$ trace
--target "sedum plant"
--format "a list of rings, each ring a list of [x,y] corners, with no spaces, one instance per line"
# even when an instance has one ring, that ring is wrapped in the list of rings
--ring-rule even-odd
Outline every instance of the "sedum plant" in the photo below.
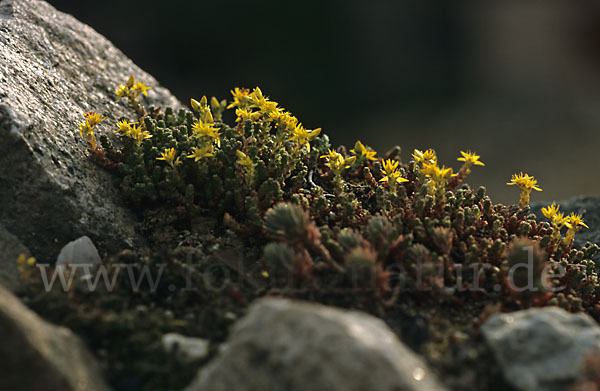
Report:
[[[416,150],[404,161],[399,146],[380,154],[358,140],[352,149],[334,148],[320,128],[307,128],[293,115],[259,89],[233,88],[230,101],[204,97],[190,100],[191,110],[149,107],[142,101],[150,88],[132,76],[115,90],[116,100],[131,106],[136,118],[121,118],[113,125],[95,113],[86,113],[77,131],[87,143],[92,159],[113,174],[124,197],[141,218],[140,227],[149,239],[148,248],[124,251],[105,261],[110,273],[127,264],[135,268],[164,267],[163,282],[154,290],[145,287],[133,293],[127,282],[119,279],[113,292],[86,292],[85,281],[77,280],[68,292],[43,292],[34,259],[24,255],[18,259],[18,270],[27,284],[30,305],[48,318],[67,325],[84,336],[106,366],[111,385],[124,390],[131,378],[139,379],[145,389],[173,389],[185,387],[198,368],[170,361],[156,342],[165,332],[176,332],[221,342],[227,336],[227,327],[243,313],[249,301],[261,295],[279,295],[368,310],[387,320],[390,325],[407,323],[403,319],[422,317],[428,322],[434,347],[423,352],[433,362],[465,332],[474,337],[477,324],[494,311],[510,311],[533,306],[556,305],[571,311],[585,311],[600,321],[600,289],[593,257],[600,249],[590,242],[580,249],[573,247],[576,232],[587,227],[579,214],[566,215],[554,204],[542,209],[546,221],[539,221],[529,210],[531,190],[542,191],[534,177],[519,172],[508,182],[521,190],[517,205],[495,204],[482,186],[474,190],[464,182],[473,169],[484,166],[480,156],[470,151],[460,151],[458,171],[440,162],[434,149]],[[456,365],[445,375],[459,377],[466,366]],[[221,282],[223,290],[207,289],[206,282]],[[228,269],[210,267],[214,256]]]
[[[375,151],[358,141],[349,152],[343,147],[335,149],[320,129],[306,129],[296,117],[268,97],[257,87],[252,90],[237,88],[231,91],[232,101],[202,98],[190,101],[191,111],[144,107],[139,99],[149,88],[132,77],[116,89],[117,101],[124,96],[139,117],[132,119],[122,119],[113,131],[121,138],[118,149],[104,136],[100,138],[103,151],[119,178],[123,194],[142,215],[156,209],[173,208],[191,219],[199,215],[211,215],[261,247],[265,246],[262,270],[272,288],[304,287],[327,282],[332,290],[353,291],[358,295],[370,295],[386,306],[392,306],[402,293],[422,295],[420,288],[425,286],[444,300],[471,291],[503,303],[506,309],[561,302],[568,309],[584,309],[598,318],[600,291],[591,258],[599,248],[593,244],[579,250],[572,248],[576,230],[586,226],[579,214],[564,216],[555,204],[542,210],[548,222],[540,222],[528,211],[531,190],[541,191],[534,177],[521,173],[513,175],[508,185],[517,185],[521,192],[518,205],[494,204],[483,186],[474,191],[464,182],[474,166],[485,166],[476,153],[463,150],[457,160],[463,164],[458,171],[440,164],[434,150],[415,150],[408,162],[401,162],[399,148],[395,147],[378,160]],[[546,267],[545,278],[552,282],[541,289],[539,269],[534,275],[534,292],[522,294],[510,274],[522,256],[514,254],[529,250],[536,254],[535,268]],[[95,143],[94,129],[103,119],[89,112],[80,127],[93,151],[101,149]],[[345,278],[330,278],[349,274],[357,266],[366,273],[371,285],[354,286]],[[236,118],[231,125],[223,121],[228,109]],[[402,276],[394,276],[389,269],[401,268]],[[287,273],[294,278],[278,279]]]

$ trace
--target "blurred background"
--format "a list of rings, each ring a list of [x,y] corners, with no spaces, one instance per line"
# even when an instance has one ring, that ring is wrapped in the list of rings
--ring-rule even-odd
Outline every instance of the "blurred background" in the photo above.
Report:
[[[297,116],[309,128],[322,127],[335,144],[353,145],[357,138],[381,152],[400,144],[406,161],[414,148],[436,148],[442,163],[458,168],[459,149],[470,149],[480,154],[487,167],[476,167],[468,182],[473,186],[485,185],[496,202],[516,202],[519,190],[505,185],[513,172],[523,171],[536,177],[544,192],[532,195],[532,200],[560,200],[577,194],[600,193],[597,153],[600,139],[600,3],[596,0],[511,0],[489,2],[461,0],[452,1],[393,0],[385,1],[319,0],[139,1],[105,0],[99,3],[76,0],[49,0],[55,6],[95,28],[184,102],[206,95],[229,99],[230,88],[259,86],[268,95]]]

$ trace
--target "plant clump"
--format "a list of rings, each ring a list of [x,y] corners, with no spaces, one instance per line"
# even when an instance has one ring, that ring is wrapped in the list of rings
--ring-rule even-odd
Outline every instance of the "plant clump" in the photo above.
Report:
[[[293,115],[259,89],[234,88],[230,102],[206,97],[190,101],[191,110],[143,106],[141,98],[149,88],[132,77],[116,90],[117,100],[125,97],[138,117],[121,119],[117,124],[108,124],[91,112],[80,128],[94,154],[103,153],[102,165],[113,172],[124,197],[142,218],[152,240],[152,249],[176,251],[166,274],[180,285],[188,282],[186,275],[201,275],[207,264],[198,261],[182,267],[182,255],[191,248],[204,249],[201,236],[194,234],[198,219],[217,221],[217,235],[236,237],[249,256],[230,269],[238,273],[241,267],[252,272],[237,285],[228,283],[227,296],[232,306],[243,306],[254,297],[273,294],[362,308],[384,317],[409,303],[424,301],[459,308],[465,303],[482,303],[478,311],[488,304],[506,312],[532,306],[559,305],[571,311],[585,311],[600,321],[600,289],[592,256],[600,249],[591,243],[580,249],[573,248],[573,237],[580,228],[587,227],[579,214],[563,215],[555,204],[544,209],[545,223],[529,212],[530,191],[541,191],[534,177],[521,173],[514,175],[508,185],[517,185],[521,193],[518,205],[495,204],[482,186],[474,190],[464,182],[475,166],[485,166],[478,155],[470,151],[461,151],[459,171],[441,164],[434,149],[415,150],[408,161],[403,161],[398,146],[376,158],[377,152],[359,141],[348,152],[345,147],[334,148],[320,128],[308,129]],[[197,293],[205,304],[211,296]],[[97,144],[95,131],[104,133]],[[173,292],[165,292],[167,298],[175,297]],[[474,319],[482,314],[474,313],[467,318]],[[168,308],[170,299],[160,300]],[[191,329],[194,333],[203,334],[197,327]],[[118,135],[116,141],[105,133]]]

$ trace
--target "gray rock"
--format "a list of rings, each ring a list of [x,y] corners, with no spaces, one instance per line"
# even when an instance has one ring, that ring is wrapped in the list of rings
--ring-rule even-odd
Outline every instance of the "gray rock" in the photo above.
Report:
[[[216,358],[201,370],[196,380],[188,387],[186,391],[215,390],[284,390],[288,391],[305,390],[351,391],[376,390],[443,390],[423,361],[399,341],[381,320],[360,312],[345,311],[324,306],[281,299],[261,299],[251,306],[247,315],[237,323],[225,347]]]
[[[98,365],[78,337],[66,328],[54,326],[44,321],[26,307],[15,296],[0,286],[0,358],[0,390],[60,390],[69,391],[108,390],[107,386],[104,382]]]
[[[45,2],[34,0],[2,0],[0,5],[0,124],[0,221],[31,250],[40,262],[50,262],[55,259],[62,245],[75,237],[86,235],[92,238],[101,251],[114,251],[131,246],[142,239],[135,232],[135,218],[123,205],[110,174],[96,165],[90,157],[85,141],[79,137],[77,123],[82,121],[84,112],[93,111],[106,115],[108,119],[97,126],[97,135],[106,134],[112,137],[119,117],[136,118],[124,100],[115,104],[114,88],[131,74],[152,87],[147,98],[150,104],[180,106],[176,99],[153,78],[143,71],[107,40],[88,26],[57,10]]]
[[[520,390],[529,391],[559,391],[568,389],[583,378],[585,360],[594,354],[600,354],[600,328],[592,318],[583,313],[571,314],[557,307],[545,307],[492,316],[482,327],[483,335],[504,375],[507,382]]]
[[[22,280],[19,272],[18,271],[16,261],[21,253],[29,254],[29,250],[13,235],[0,224],[0,285],[13,292],[18,291],[22,286]]]
[[[208,340],[198,338],[188,337],[175,333],[168,333],[162,336],[162,342],[163,348],[167,353],[176,357],[178,361],[185,364],[193,362],[208,357],[210,344]]]
[[[573,212],[582,214],[586,223],[590,228],[583,228],[575,235],[574,246],[580,248],[588,241],[600,245],[600,196],[592,195],[575,197],[568,200],[556,202],[560,207],[560,211],[567,213]],[[539,218],[546,221],[540,209],[553,203],[551,202],[538,202],[531,205],[532,211]],[[598,262],[600,259],[600,253],[593,259]]]
[[[62,248],[56,261],[56,265],[64,265],[77,264],[95,266],[102,262],[99,254],[96,248],[90,238],[86,236],[82,236],[76,240],[70,242]]]

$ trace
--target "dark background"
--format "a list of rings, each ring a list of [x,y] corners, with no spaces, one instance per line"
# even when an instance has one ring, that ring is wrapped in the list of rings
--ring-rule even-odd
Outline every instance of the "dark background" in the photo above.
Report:
[[[395,144],[403,146],[403,158],[407,161],[413,148],[435,147],[443,163],[459,168],[456,158],[460,149],[472,149],[481,154],[486,168],[477,167],[469,181],[474,186],[485,184],[496,201],[515,202],[519,191],[504,184],[514,171],[523,171],[536,176],[544,192],[533,196],[533,200],[565,198],[580,193],[600,193],[597,156],[600,137],[600,1],[569,0],[459,1],[390,0],[352,1],[344,0],[322,1],[241,0],[221,1],[114,1],[49,0],[57,9],[70,13],[98,30],[184,102],[206,95],[229,99],[230,88],[259,86],[268,95],[297,116],[309,128],[322,127],[335,144],[353,145],[357,137],[382,153]]]

